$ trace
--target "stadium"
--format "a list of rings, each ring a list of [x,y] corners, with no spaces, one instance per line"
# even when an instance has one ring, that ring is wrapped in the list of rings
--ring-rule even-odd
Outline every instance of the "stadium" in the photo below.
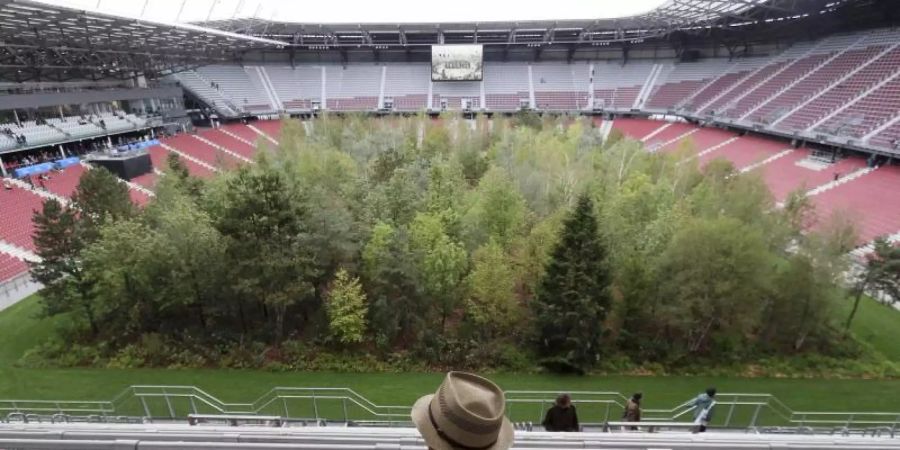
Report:
[[[498,4],[490,20],[401,18],[400,9],[428,9],[381,2],[363,12],[337,9],[338,20],[310,20],[259,0],[192,0],[74,1],[0,0],[0,449],[282,449],[567,448],[690,449],[900,449],[900,10],[895,0],[661,0],[600,18],[558,13],[544,4],[536,19]],[[513,439],[478,440],[485,423],[472,424],[451,409],[483,408],[484,393],[497,394],[500,409],[472,413],[473,420],[508,424]],[[579,409],[572,433],[554,433],[548,408]],[[436,393],[423,417],[417,400]],[[485,373],[489,382],[461,372]]]

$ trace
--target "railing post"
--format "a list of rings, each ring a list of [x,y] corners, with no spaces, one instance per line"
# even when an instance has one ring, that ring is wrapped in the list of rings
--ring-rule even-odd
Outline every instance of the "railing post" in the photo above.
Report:
[[[606,402],[604,422],[608,422],[609,420],[610,407],[610,403],[608,402]]]
[[[756,426],[757,419],[762,407],[762,404],[757,404],[752,417],[751,420],[750,427]]]
[[[283,404],[284,414],[284,415],[286,419],[290,418],[290,416],[289,412],[286,398],[282,397],[281,398]]]
[[[541,415],[542,415],[544,411],[544,406],[545,402],[542,398],[539,404],[539,410],[537,418],[538,421],[541,421]]]
[[[194,414],[198,414],[198,412],[197,407],[195,401],[195,397],[192,395],[193,396],[189,397],[191,406],[192,413]]]
[[[805,425],[806,419],[806,415],[805,413],[801,415],[800,424],[801,427]]]
[[[727,427],[729,426],[735,409],[735,401],[733,400],[731,404],[725,421],[724,426]]]
[[[145,413],[145,417],[150,418],[152,418],[149,408],[146,402],[146,399],[141,395],[138,396],[142,404]]]
[[[344,424],[349,422],[348,412],[347,408],[346,397],[345,397],[341,399],[342,403],[342,408],[344,420]]]
[[[313,390],[312,393],[312,397],[314,413],[314,416],[317,423],[319,422],[319,414],[318,410],[316,394],[315,390]]]
[[[173,406],[172,406],[170,398],[165,388],[162,389],[162,390],[164,398],[166,402],[168,410],[169,410],[170,418],[175,419],[175,412]]]
[[[853,422],[853,420],[855,416],[855,414],[850,414],[847,419],[847,421],[845,425],[848,429],[850,427]]]

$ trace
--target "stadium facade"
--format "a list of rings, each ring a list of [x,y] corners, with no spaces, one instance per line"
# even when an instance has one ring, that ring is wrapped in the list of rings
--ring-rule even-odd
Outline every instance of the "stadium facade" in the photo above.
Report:
[[[863,246],[877,236],[900,236],[900,206],[893,197],[900,175],[893,162],[900,149],[900,32],[896,29],[898,10],[892,0],[673,0],[643,15],[604,20],[475,23],[327,24],[288,23],[247,18],[191,24],[160,23],[48,5],[28,0],[0,0],[0,169],[16,189],[0,191],[4,213],[0,228],[0,281],[9,297],[36,288],[27,281],[25,260],[35,260],[30,216],[44,198],[69,199],[81,173],[94,166],[84,160],[69,159],[97,148],[142,144],[155,168],[126,180],[137,203],[147,203],[167,154],[179,154],[193,173],[202,177],[252,160],[259,137],[277,143],[279,121],[239,122],[281,116],[309,116],[327,111],[382,114],[454,111],[464,113],[506,114],[521,111],[593,115],[604,136],[613,128],[644,142],[650,151],[671,151],[687,138],[695,144],[700,164],[717,157],[729,158],[740,171],[761,173],[779,202],[792,190],[805,186],[822,214],[851,207],[859,218]],[[463,81],[434,81],[431,61],[433,47],[462,44],[479,47],[479,75]],[[53,168],[59,173],[35,186],[29,179]],[[209,124],[210,117],[226,125],[216,129],[194,129],[195,124]],[[175,136],[156,139],[161,131]]]

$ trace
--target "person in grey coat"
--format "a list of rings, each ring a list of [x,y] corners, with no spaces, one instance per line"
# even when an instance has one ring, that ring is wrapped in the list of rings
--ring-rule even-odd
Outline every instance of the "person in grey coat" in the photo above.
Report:
[[[708,388],[705,393],[702,393],[686,405],[694,408],[694,422],[699,425],[699,432],[705,432],[708,425],[712,419],[712,416],[715,404],[716,388]]]

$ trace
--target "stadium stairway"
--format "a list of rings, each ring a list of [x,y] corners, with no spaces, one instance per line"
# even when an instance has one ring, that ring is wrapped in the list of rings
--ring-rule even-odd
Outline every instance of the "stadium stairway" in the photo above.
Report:
[[[643,140],[650,151],[657,151],[671,145],[676,145],[689,136],[699,131],[699,128],[693,125],[685,123],[676,123],[671,123],[669,127],[657,129],[654,134],[646,136]]]
[[[246,163],[252,163],[253,161],[240,154],[239,154],[220,144],[213,141],[202,135],[198,134],[190,134],[189,136],[198,140],[199,141],[224,153],[233,158]]]
[[[654,134],[659,130],[670,125],[668,122],[663,122],[654,120],[634,118],[618,118],[613,120],[612,128],[620,131],[625,136],[637,140],[642,140]]]
[[[252,144],[222,129],[211,129],[199,131],[196,136],[201,137],[213,144],[248,162],[251,162],[256,153],[256,147]]]
[[[201,178],[210,178],[219,170],[214,167],[207,164],[164,144],[150,147],[149,151],[153,167],[163,172],[167,169],[167,159],[169,153],[175,153],[180,159],[191,175]]]
[[[257,148],[260,140],[265,138],[262,134],[248,125],[242,124],[225,124],[216,129],[220,131],[242,141],[255,148]]]
[[[722,158],[730,161],[736,169],[740,170],[765,160],[776,155],[791,147],[787,144],[769,139],[755,136],[742,136],[722,146],[713,152],[705,153],[699,157],[700,166],[704,166],[713,160]]]
[[[210,144],[194,137],[192,134],[180,134],[175,136],[164,138],[160,140],[162,145],[193,159],[199,163],[203,163],[212,168],[221,169],[232,169],[244,162],[227,152],[224,152]]]
[[[681,142],[685,141],[689,142],[690,146],[696,153],[700,153],[736,137],[734,133],[724,130],[716,128],[697,128],[696,132],[691,133],[688,135],[680,137],[673,142],[664,143],[657,151],[669,153],[677,150],[682,146]]]
[[[282,123],[280,120],[260,120],[247,125],[252,129],[271,142],[276,145],[279,145],[277,140],[280,136]]]
[[[864,159],[856,157],[841,159],[833,164],[829,164],[818,161],[811,161],[812,153],[809,149],[795,149],[782,158],[755,169],[754,171],[760,174],[772,193],[777,202],[783,202],[791,192],[797,190],[810,191],[833,181],[835,176],[841,177],[866,167]]]

